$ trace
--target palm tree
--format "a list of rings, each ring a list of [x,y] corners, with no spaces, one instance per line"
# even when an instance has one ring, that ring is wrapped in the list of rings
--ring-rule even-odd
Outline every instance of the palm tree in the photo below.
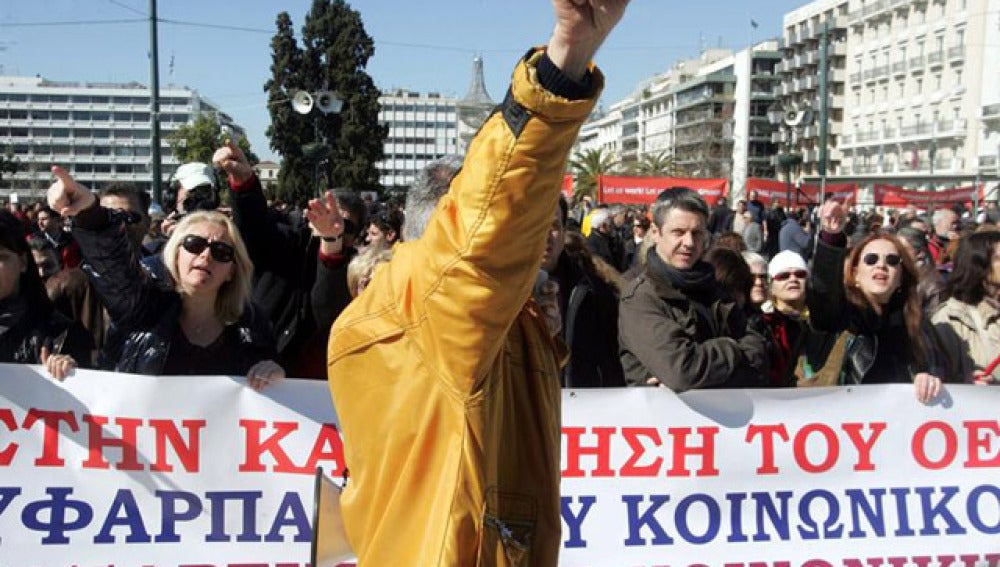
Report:
[[[570,159],[568,164],[571,171],[576,174],[576,189],[573,197],[578,200],[585,196],[596,198],[597,181],[599,176],[612,172],[618,165],[618,161],[613,154],[607,152],[602,148],[577,151]]]
[[[640,176],[661,177],[681,177],[686,175],[684,168],[677,163],[674,158],[665,151],[651,154],[644,154],[639,161],[631,166],[629,172],[634,175]]]

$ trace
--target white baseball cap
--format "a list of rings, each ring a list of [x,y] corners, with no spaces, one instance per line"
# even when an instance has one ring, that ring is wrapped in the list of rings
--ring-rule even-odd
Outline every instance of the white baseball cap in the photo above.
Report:
[[[779,253],[772,258],[768,266],[768,273],[769,277],[773,277],[778,274],[795,270],[802,270],[809,271],[808,267],[802,256],[795,252],[787,250]]]
[[[215,180],[214,171],[208,164],[197,162],[185,163],[176,169],[173,177],[175,181],[180,183],[185,190],[189,190],[196,187],[204,185],[209,185],[215,188]]]

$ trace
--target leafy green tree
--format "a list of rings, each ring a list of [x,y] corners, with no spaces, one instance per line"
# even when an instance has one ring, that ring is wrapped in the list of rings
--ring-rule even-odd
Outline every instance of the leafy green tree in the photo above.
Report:
[[[686,174],[684,168],[676,162],[673,157],[664,152],[649,154],[644,154],[641,159],[630,167],[628,172],[633,175],[639,176],[660,177],[680,177]]]
[[[192,123],[181,126],[168,137],[168,143],[174,156],[182,163],[195,162],[211,163],[213,154],[224,142],[228,136],[219,125],[213,117],[207,114],[199,114]],[[251,151],[249,143],[244,136],[236,140],[252,165],[259,163],[259,158]]]
[[[614,172],[620,163],[613,154],[607,152],[602,148],[575,152],[569,161],[569,169],[576,174],[576,186],[574,194],[574,199],[578,200],[585,196],[596,198],[598,176]]]
[[[374,42],[365,30],[359,13],[342,0],[314,0],[302,28],[302,46],[296,41],[290,16],[283,12],[277,16],[277,32],[272,39],[272,77],[266,84],[272,123],[268,131],[272,149],[283,156],[278,192],[287,201],[300,201],[314,196],[318,191],[313,175],[319,174],[319,183],[356,190],[381,190],[376,164],[384,158],[383,143],[388,129],[378,123],[379,91],[365,70],[374,50]],[[307,117],[295,113],[287,103],[299,89],[313,94],[326,90],[335,92],[344,101],[340,113],[324,114],[315,108]],[[315,162],[303,154],[303,148],[312,142],[324,142],[330,149],[330,156],[314,171]]]
[[[12,147],[7,147],[4,153],[0,155],[0,182],[2,182],[5,173],[14,174],[19,170],[19,162],[14,153]]]

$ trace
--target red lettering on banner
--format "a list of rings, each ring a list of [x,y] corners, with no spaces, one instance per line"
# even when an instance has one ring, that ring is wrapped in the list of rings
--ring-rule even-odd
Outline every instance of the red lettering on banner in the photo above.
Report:
[[[968,452],[967,459],[962,465],[967,468],[1000,467],[1000,449],[987,458],[985,454],[991,453],[993,447],[992,442],[1000,433],[1000,424],[996,421],[964,421],[963,425],[967,431],[968,437]],[[988,433],[981,438],[980,432]]]
[[[956,433],[947,423],[940,421],[931,421],[920,426],[914,434],[911,445],[911,451],[917,463],[924,468],[931,470],[938,470],[946,467],[954,461],[957,451],[958,442]],[[940,431],[944,437],[945,445],[944,454],[936,461],[932,461],[926,454],[926,437],[932,430]]]
[[[875,422],[867,424],[873,432],[867,440],[863,438],[861,433],[864,428],[865,424],[859,423],[844,423],[841,426],[847,434],[858,453],[858,461],[853,467],[855,471],[874,471],[875,467],[871,459],[871,452],[874,445],[881,434],[886,430],[887,426],[886,422]]]
[[[780,436],[783,441],[787,442],[789,438],[785,425],[760,425],[752,424],[748,426],[745,441],[750,444],[757,435],[762,436],[762,464],[757,469],[757,474],[779,474],[779,469],[774,462],[774,435]]]
[[[281,444],[286,437],[298,430],[299,424],[295,422],[274,422],[270,424],[276,431],[264,440],[261,433],[269,425],[267,421],[243,419],[239,423],[246,433],[246,451],[244,461],[239,467],[239,472],[264,472],[266,468],[261,459],[264,454],[270,454],[275,463],[271,469],[275,472],[303,474],[314,474],[317,463],[322,460],[331,460],[338,464],[333,474],[341,474],[344,468],[343,445],[339,432],[332,424],[325,424],[321,427],[306,463],[302,466],[297,466],[287,454]]]
[[[148,424],[155,430],[156,461],[151,465],[151,471],[172,472],[174,467],[166,462],[167,445],[168,439],[174,454],[180,461],[186,472],[199,472],[199,465],[200,431],[206,424],[206,420],[183,420],[182,424],[188,431],[188,441],[184,444],[176,424],[170,420],[151,419]]]
[[[614,477],[614,472],[610,465],[610,451],[611,437],[618,429],[614,427],[597,427],[591,428],[593,434],[597,436],[597,445],[593,447],[584,447],[581,443],[581,436],[587,432],[587,428],[581,427],[564,427],[562,431],[566,438],[567,467],[562,472],[562,476],[570,478],[586,476],[580,465],[580,456],[585,455],[594,455],[597,460],[597,467],[591,472],[590,477]]]
[[[806,425],[796,433],[793,443],[793,454],[796,462],[800,469],[806,472],[815,473],[825,472],[834,466],[839,457],[839,443],[836,433],[827,425],[820,423],[813,423]],[[806,452],[806,446],[809,435],[816,431],[826,440],[826,458],[818,464],[811,463]]]
[[[137,440],[138,427],[142,424],[142,419],[132,418],[115,418],[114,423],[122,429],[122,438],[105,437],[103,426],[110,421],[108,417],[93,415],[85,415],[81,418],[88,424],[88,434],[89,456],[82,464],[84,468],[107,469],[111,465],[103,456],[105,447],[119,447],[122,452],[122,458],[114,467],[119,470],[143,470],[143,465],[138,461]]]
[[[32,408],[28,412],[22,425],[23,429],[30,429],[37,421],[41,420],[45,428],[43,439],[43,448],[42,455],[34,461],[35,466],[44,467],[53,467],[64,466],[65,462],[59,455],[60,423],[66,423],[73,432],[80,431],[75,415],[71,411],[59,412],[43,410]]]
[[[686,466],[686,457],[691,456],[700,456],[702,460],[702,465],[695,476],[716,476],[720,473],[714,466],[715,446],[715,437],[719,431],[719,427],[700,427],[696,430],[702,437],[702,443],[700,447],[690,447],[685,444],[685,440],[691,432],[691,428],[669,428],[668,432],[673,436],[673,465],[667,472],[667,476],[691,476],[691,471]]]
[[[620,469],[621,477],[656,477],[663,462],[663,457],[657,457],[651,464],[642,466],[635,465],[647,451],[639,437],[644,437],[652,440],[655,447],[661,446],[661,438],[656,428],[638,427],[624,427],[622,431],[622,435],[632,451],[632,455]]]
[[[9,443],[0,453],[0,466],[8,466],[12,461],[16,453],[19,446],[15,443]],[[17,423],[11,410],[5,408],[0,410],[0,422],[7,427],[8,431],[13,432],[18,429]]]

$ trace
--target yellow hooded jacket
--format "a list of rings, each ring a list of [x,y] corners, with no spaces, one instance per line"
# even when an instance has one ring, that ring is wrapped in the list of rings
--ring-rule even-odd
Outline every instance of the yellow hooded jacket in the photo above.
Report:
[[[560,544],[560,394],[557,370],[565,352],[552,340],[538,308],[529,298],[542,259],[547,232],[558,200],[566,158],[597,97],[574,102],[551,94],[538,83],[535,65],[542,55],[537,49],[515,68],[511,89],[501,108],[490,117],[470,145],[463,167],[436,208],[421,239],[396,245],[392,261],[378,267],[369,286],[336,321],[331,332],[328,353],[330,387],[341,423],[350,480],[341,500],[346,531],[362,567],[399,567],[523,565],[556,566]],[[604,80],[594,68],[594,80],[599,89]]]

